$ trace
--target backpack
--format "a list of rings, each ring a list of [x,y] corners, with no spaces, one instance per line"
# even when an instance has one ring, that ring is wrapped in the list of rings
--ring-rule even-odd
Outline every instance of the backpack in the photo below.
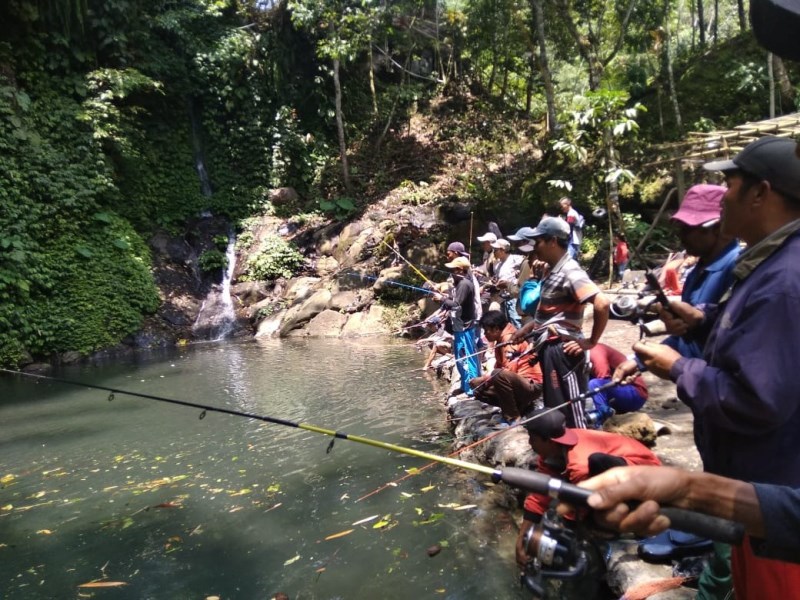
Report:
[[[529,316],[533,316],[535,314],[541,295],[541,282],[536,279],[529,279],[520,286],[518,299],[520,307],[523,313]]]

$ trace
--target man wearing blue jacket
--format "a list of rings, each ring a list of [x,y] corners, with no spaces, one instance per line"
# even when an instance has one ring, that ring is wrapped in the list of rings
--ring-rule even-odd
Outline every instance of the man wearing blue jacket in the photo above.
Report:
[[[735,263],[733,288],[716,306],[696,307],[677,301],[660,314],[670,330],[702,331],[711,327],[702,358],[685,358],[664,344],[640,342],[633,346],[638,358],[655,375],[675,381],[679,398],[693,411],[695,440],[707,473],[758,483],[800,487],[800,387],[796,385],[797,345],[800,338],[800,259],[800,147],[789,138],[763,137],[753,142],[731,160],[708,163],[705,168],[723,172],[728,188],[722,200],[722,232],[748,244]],[[736,598],[792,597],[800,587],[800,565],[757,557],[748,539],[733,551],[732,565]],[[619,368],[613,378],[618,381],[630,374]],[[767,589],[779,595],[763,595]]]

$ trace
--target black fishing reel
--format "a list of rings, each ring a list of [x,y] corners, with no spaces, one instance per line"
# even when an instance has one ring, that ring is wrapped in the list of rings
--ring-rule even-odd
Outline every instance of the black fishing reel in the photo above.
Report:
[[[530,528],[524,537],[524,547],[529,560],[521,577],[521,584],[537,598],[544,598],[546,594],[546,580],[579,580],[589,572],[591,563],[589,542],[582,540],[573,528],[552,509],[544,514],[540,523]]]

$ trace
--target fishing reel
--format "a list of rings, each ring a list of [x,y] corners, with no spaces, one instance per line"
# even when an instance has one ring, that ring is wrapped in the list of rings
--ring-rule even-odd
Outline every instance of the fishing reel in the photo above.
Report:
[[[521,584],[537,598],[545,597],[547,579],[563,580],[579,580],[589,572],[591,563],[589,542],[583,540],[573,528],[551,508],[543,516],[541,521],[529,529],[524,538],[524,547],[529,560],[520,578]]]

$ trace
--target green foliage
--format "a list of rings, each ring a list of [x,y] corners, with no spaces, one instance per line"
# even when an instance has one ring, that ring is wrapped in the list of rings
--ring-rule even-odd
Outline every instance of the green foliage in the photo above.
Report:
[[[203,252],[198,259],[198,263],[202,272],[211,272],[226,268],[228,264],[228,260],[225,253],[217,249],[211,249]]]
[[[242,280],[272,280],[280,277],[289,278],[298,272],[304,261],[303,256],[291,243],[276,235],[270,235],[263,240],[261,251],[248,258]]]
[[[356,211],[356,207],[352,198],[346,197],[338,197],[332,200],[320,200],[319,203],[320,209],[331,215],[336,219],[343,220]]]

